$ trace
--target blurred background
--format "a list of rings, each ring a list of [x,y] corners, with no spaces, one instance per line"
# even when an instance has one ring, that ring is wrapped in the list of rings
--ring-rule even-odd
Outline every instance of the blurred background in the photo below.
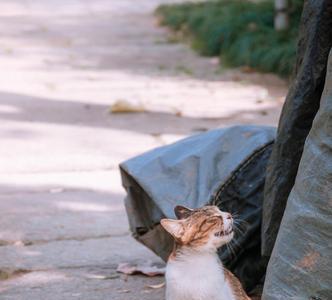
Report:
[[[123,192],[117,167],[120,162],[148,150],[209,129],[237,124],[256,124],[276,126],[294,64],[298,26],[303,2],[299,0],[286,1],[278,0],[250,1],[238,0],[201,1],[141,0],[1,0],[0,5],[0,203],[0,299],[28,299],[163,299],[162,277],[124,276],[115,271],[121,262],[140,263],[160,260],[131,238],[123,205]]]

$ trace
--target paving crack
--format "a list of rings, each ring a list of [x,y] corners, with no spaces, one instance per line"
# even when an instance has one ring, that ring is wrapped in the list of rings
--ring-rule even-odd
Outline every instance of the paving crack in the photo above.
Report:
[[[116,270],[118,265],[98,265],[92,264],[94,265],[67,266],[62,266],[55,268],[43,268],[29,269],[17,268],[19,269],[11,268],[6,268],[0,269],[0,282],[3,281],[13,279],[24,275],[29,273],[44,272],[50,272],[65,271],[86,270],[86,275],[82,276],[88,279],[95,279],[98,273],[100,278],[102,273],[103,275],[101,279],[115,279],[120,276]]]
[[[108,234],[95,236],[75,237],[61,237],[53,239],[45,240],[24,240],[10,241],[0,240],[0,247],[3,246],[29,246],[40,245],[54,242],[69,241],[76,241],[81,242],[79,241],[95,240],[111,238],[115,238],[128,236],[131,234],[128,232],[121,232],[123,233],[112,234]]]
[[[97,168],[81,168],[65,170],[45,170],[23,171],[10,173],[6,173],[0,172],[0,176],[4,175],[8,176],[17,175],[33,175],[48,174],[52,174],[73,173],[83,173],[100,172],[104,172],[113,171],[118,169],[118,165],[117,164],[113,164],[108,166]]]
[[[51,185],[51,186],[44,188],[35,188],[27,189],[15,190],[3,192],[1,193],[0,197],[5,197],[15,195],[38,194],[42,194],[46,193],[51,194],[59,194],[68,193],[83,192],[81,191],[96,193],[96,189],[92,188],[83,189],[78,187],[79,188],[62,187],[58,185]],[[111,193],[111,191],[106,191],[106,193]]]
[[[5,269],[0,269],[0,281],[2,281],[10,279],[21,276],[28,273],[32,272],[31,270],[23,269],[11,269],[7,268]]]

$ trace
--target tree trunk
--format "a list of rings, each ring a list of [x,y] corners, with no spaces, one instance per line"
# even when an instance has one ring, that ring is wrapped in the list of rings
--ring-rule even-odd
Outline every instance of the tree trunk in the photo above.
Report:
[[[285,30],[289,28],[289,24],[288,5],[288,0],[275,0],[275,17],[274,24],[275,30],[280,31]]]

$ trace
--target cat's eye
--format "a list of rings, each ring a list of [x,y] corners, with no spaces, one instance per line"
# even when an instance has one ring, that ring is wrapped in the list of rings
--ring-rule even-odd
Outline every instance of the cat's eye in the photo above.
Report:
[[[211,224],[216,223],[216,218],[209,218],[211,219],[207,219],[206,223],[207,223]]]

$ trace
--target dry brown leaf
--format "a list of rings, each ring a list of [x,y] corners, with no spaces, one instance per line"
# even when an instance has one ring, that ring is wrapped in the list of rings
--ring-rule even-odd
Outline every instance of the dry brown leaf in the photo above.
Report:
[[[147,285],[148,288],[155,289],[159,289],[164,287],[165,286],[165,282],[162,282],[162,283],[154,285]]]
[[[119,289],[119,293],[130,293],[130,290],[124,289],[120,290]]]
[[[243,71],[245,73],[254,73],[255,71],[256,70],[249,66],[243,66],[242,68],[241,66],[241,71]]]
[[[117,279],[121,276],[117,274],[105,275],[89,274],[86,277],[90,279],[97,279],[104,280]]]
[[[156,276],[160,276],[165,274],[165,268],[156,266],[157,265],[152,265],[151,263],[147,263],[142,265],[139,265],[127,263],[120,263],[117,268],[117,272],[123,273],[129,275],[142,274],[151,277]]]
[[[111,105],[110,110],[111,113],[132,113],[145,112],[146,110],[143,104],[139,103],[135,104],[136,103],[132,103],[126,100],[118,100]]]

